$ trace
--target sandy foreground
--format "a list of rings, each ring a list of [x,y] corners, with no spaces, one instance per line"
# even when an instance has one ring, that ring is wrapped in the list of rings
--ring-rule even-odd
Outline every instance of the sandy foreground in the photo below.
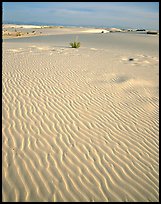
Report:
[[[68,35],[51,37],[46,40],[45,36],[34,37],[24,40],[16,39],[3,41],[2,71],[2,201],[114,201],[146,201],[159,201],[159,65],[158,36],[151,36],[124,34],[107,34],[99,35],[90,32],[90,34],[80,34],[79,38],[82,43],[80,49],[71,49],[67,43],[74,36]]]

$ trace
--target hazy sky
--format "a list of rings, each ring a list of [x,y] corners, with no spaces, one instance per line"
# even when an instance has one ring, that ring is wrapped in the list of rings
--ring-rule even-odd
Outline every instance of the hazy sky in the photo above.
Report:
[[[30,23],[54,24],[67,25],[84,25],[107,26],[119,26],[123,28],[126,27],[136,28],[159,29],[159,2],[3,2],[3,21],[4,23],[8,22],[13,23],[11,22]]]

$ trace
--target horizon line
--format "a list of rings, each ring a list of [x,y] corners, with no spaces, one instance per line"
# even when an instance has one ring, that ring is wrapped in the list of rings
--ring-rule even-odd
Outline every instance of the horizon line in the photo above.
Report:
[[[23,25],[33,25],[37,26],[35,25],[40,26],[68,26],[83,27],[97,27],[101,28],[99,27],[106,28],[104,27],[109,28],[114,28],[112,27],[123,29],[148,29],[152,30],[153,28],[139,27],[135,27],[131,26],[131,27],[126,26],[114,25],[105,25],[107,26],[103,25],[87,25],[79,24],[81,25],[75,24],[68,24],[54,23],[50,23],[34,22],[29,22],[13,21],[15,22],[11,21],[7,21],[3,22],[2,20],[2,24],[8,24]],[[158,29],[156,28],[155,28],[157,30],[159,31],[159,27]]]

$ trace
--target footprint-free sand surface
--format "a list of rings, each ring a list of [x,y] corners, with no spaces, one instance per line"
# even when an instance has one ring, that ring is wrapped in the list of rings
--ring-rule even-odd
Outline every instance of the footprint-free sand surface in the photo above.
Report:
[[[2,201],[72,201],[112,201],[123,201],[139,202],[159,201],[159,79],[158,36],[150,36],[109,33],[101,35],[93,33],[80,35],[79,38],[82,43],[80,49],[72,49],[67,42],[70,37],[58,36],[47,42],[35,37],[22,41],[21,39],[7,40],[3,42],[2,82]]]

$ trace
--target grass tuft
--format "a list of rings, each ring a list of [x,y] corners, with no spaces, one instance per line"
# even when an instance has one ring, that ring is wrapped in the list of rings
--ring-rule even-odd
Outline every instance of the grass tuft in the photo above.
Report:
[[[80,46],[80,42],[79,42],[73,41],[75,42],[71,42],[70,44],[72,48],[79,48]]]

